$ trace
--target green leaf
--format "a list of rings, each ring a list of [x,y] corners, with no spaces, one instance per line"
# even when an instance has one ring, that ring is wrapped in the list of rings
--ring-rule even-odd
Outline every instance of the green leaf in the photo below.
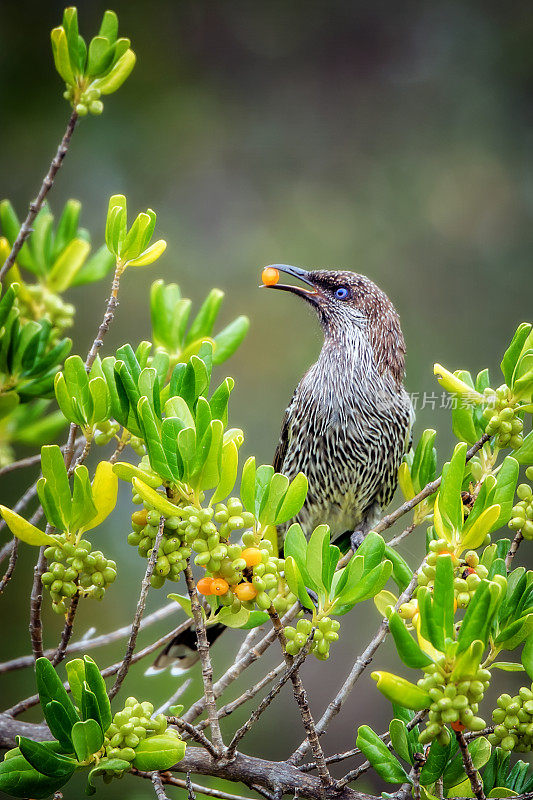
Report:
[[[33,741],[23,736],[17,736],[17,744],[22,754],[31,766],[39,772],[48,777],[68,780],[74,772],[76,768],[76,764],[73,760],[52,751],[41,743]]]
[[[255,488],[256,472],[255,457],[254,456],[248,458],[243,466],[241,479],[240,494],[245,510],[251,513],[255,513]]]
[[[220,309],[221,304],[224,296],[223,292],[217,289],[212,289],[192,323],[185,339],[185,346],[201,338],[211,336],[215,321]]]
[[[222,363],[232,356],[244,339],[249,329],[250,321],[248,317],[244,316],[239,316],[214,337],[213,365],[218,365]]]
[[[373,597],[383,589],[391,574],[392,570],[392,563],[386,560],[375,567],[369,572],[364,574],[358,585],[353,586],[348,582],[342,593],[338,599],[339,604],[336,608],[336,615],[342,615],[346,613],[357,603],[362,602]]]
[[[513,622],[499,633],[495,640],[500,649],[512,650],[528,638],[533,629],[533,613],[531,613]]]
[[[56,526],[65,530],[69,527],[72,510],[72,502],[70,488],[63,456],[58,445],[45,445],[41,450],[41,466],[43,476],[54,500],[59,510],[63,525]]]
[[[513,374],[519,357],[531,330],[531,324],[527,323],[521,323],[518,327],[514,335],[510,345],[503,357],[501,364],[501,368],[505,381],[508,386],[512,385]]]
[[[144,434],[144,438],[152,469],[159,474],[165,479],[172,481],[173,477],[162,443],[157,421],[150,403],[146,397],[141,397],[137,405],[137,410]]]
[[[212,504],[219,502],[231,494],[237,478],[238,466],[238,448],[234,440],[223,445],[222,452],[220,480],[211,500]]]
[[[62,293],[71,286],[77,274],[81,269],[89,254],[91,247],[89,243],[82,239],[73,239],[68,244],[54,262],[47,278],[47,285],[50,290],[55,293]]]
[[[88,720],[76,722],[73,726],[72,731],[72,739],[76,755],[79,761],[84,761],[101,748],[104,738],[100,725],[93,719],[86,719]]]
[[[491,664],[491,669],[496,668],[501,670],[505,672],[520,672],[524,671],[524,667],[520,664],[513,662],[508,662],[498,661]]]
[[[102,94],[110,94],[118,90],[123,83],[127,78],[133,69],[136,59],[134,52],[129,48],[118,60],[106,75],[93,81],[90,88],[98,89]]]
[[[448,638],[453,639],[454,619],[454,573],[451,556],[447,555],[441,555],[437,559],[433,598],[433,616],[436,626],[442,630],[444,639]]]
[[[329,544],[330,540],[329,527],[326,525],[319,525],[312,533],[307,546],[306,561],[306,570],[314,585],[321,593],[326,591],[326,587],[324,581],[324,573],[329,576]]]
[[[173,600],[177,602],[185,612],[188,617],[192,619],[195,617],[192,612],[191,601],[189,597],[183,596],[176,593],[172,593],[167,595],[168,598]]]
[[[35,667],[37,690],[38,690],[41,706],[44,712],[48,704],[54,700],[60,703],[63,707],[72,725],[79,721],[79,716],[64,686],[51,663],[47,658],[43,657],[37,659]]]
[[[86,794],[93,795],[96,791],[96,787],[94,784],[94,779],[100,775],[104,776],[109,774],[113,774],[119,776],[130,769],[130,762],[117,758],[102,758],[98,763],[98,765],[92,768],[88,774]]]
[[[62,748],[66,752],[73,752],[73,746],[70,733],[71,733],[72,724],[67,713],[62,705],[57,701],[54,700],[46,704],[43,710],[45,719],[52,734],[58,741]]]
[[[185,743],[179,738],[163,734],[164,735],[151,736],[143,739],[135,749],[136,756],[133,762],[133,766],[140,770],[153,771],[160,771],[169,769],[175,764],[182,760],[185,754],[186,747]]]
[[[525,641],[521,656],[522,664],[529,678],[533,681],[533,633],[530,633]]]
[[[79,658],[78,659],[74,659],[66,663],[66,671],[72,696],[77,706],[81,709],[82,699],[82,694],[83,684],[85,680],[85,663],[83,659]]]
[[[306,476],[300,471],[293,479],[290,484],[283,500],[277,511],[276,517],[274,523],[277,525],[282,524],[288,521],[298,514],[304,504],[308,489],[308,481]]]
[[[416,685],[396,675],[387,672],[379,671],[371,672],[371,677],[376,681],[378,690],[390,701],[416,711],[422,710],[429,707],[431,703],[431,699],[425,691]]]
[[[413,763],[411,750],[409,740],[409,734],[405,722],[399,719],[392,719],[389,725],[389,730],[391,742],[394,749],[402,759],[412,764]]]
[[[42,800],[49,797],[66,783],[69,778],[50,778],[35,770],[22,755],[16,755],[0,762],[0,790],[15,797],[24,798],[32,797],[36,800]]]
[[[73,484],[71,530],[78,530],[93,520],[97,513],[97,509],[94,502],[88,469],[83,465],[79,465],[74,469]]]
[[[267,612],[257,611],[251,611],[248,620],[245,624],[241,626],[241,629],[246,630],[258,627],[264,624],[269,621],[269,616]]]
[[[162,515],[166,517],[172,517],[181,516],[181,509],[172,503],[165,497],[134,476],[132,480],[132,484],[136,492],[148,503]]]
[[[250,613],[247,609],[242,606],[237,612],[232,612],[229,607],[223,607],[216,616],[216,622],[221,623],[230,628],[242,628],[248,621]]]
[[[423,651],[407,630],[403,621],[395,610],[389,617],[389,628],[393,636],[398,654],[406,666],[416,669],[422,669],[426,666],[432,663],[432,659]]]
[[[443,774],[448,764],[452,750],[452,741],[450,740],[446,746],[440,745],[438,741],[434,740],[431,744],[426,757],[426,761],[421,770],[420,775],[420,781],[422,785],[429,786],[437,781]]]
[[[89,655],[84,655],[85,675],[85,679],[91,691],[95,696],[98,706],[100,719],[103,732],[106,732],[112,720],[111,708],[108,696],[105,682],[95,661]]]
[[[56,69],[61,77],[67,84],[75,85],[75,78],[71,66],[67,38],[63,27],[56,27],[51,32],[52,50]]]
[[[520,465],[529,465],[533,463],[533,430],[525,437],[522,446],[513,452],[513,456]]]
[[[260,519],[261,524],[274,524],[276,521],[277,510],[281,505],[289,487],[289,479],[285,476],[279,473],[274,473],[271,479],[261,504]]]
[[[295,561],[291,556],[285,557],[285,578],[290,589],[298,598],[303,606],[311,610],[315,609],[313,603],[307,592],[306,587]]]
[[[439,509],[445,520],[449,521],[455,530],[461,531],[463,523],[463,508],[461,498],[461,492],[465,466],[465,459],[467,448],[467,443],[459,443],[455,448],[450,462],[444,466],[443,475],[439,496]]]
[[[411,783],[411,780],[399,762],[380,738],[368,725],[359,726],[356,745],[366,757],[380,777],[387,783],[397,784],[406,782]]]

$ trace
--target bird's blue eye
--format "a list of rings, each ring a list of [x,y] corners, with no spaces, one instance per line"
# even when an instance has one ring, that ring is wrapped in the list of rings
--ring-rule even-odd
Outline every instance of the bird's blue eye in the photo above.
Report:
[[[344,300],[348,298],[350,293],[348,288],[346,287],[339,287],[335,292],[335,296],[337,299]]]

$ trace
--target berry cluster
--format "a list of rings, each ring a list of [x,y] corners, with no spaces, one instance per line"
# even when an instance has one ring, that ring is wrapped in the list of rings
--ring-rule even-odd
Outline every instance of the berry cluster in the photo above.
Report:
[[[481,731],[485,726],[485,721],[480,717],[476,716],[480,702],[490,681],[490,672],[482,668],[478,668],[474,676],[470,679],[466,678],[456,682],[451,682],[450,677],[451,671],[444,655],[438,664],[431,664],[425,668],[425,676],[418,681],[418,685],[429,693],[432,701],[429,711],[427,727],[419,736],[420,744],[426,744],[436,738],[443,747],[447,745],[450,735],[445,725],[450,724],[452,728],[457,731],[467,729],[473,731]]]
[[[520,484],[517,488],[517,495],[520,501],[513,507],[511,518],[508,524],[509,528],[515,531],[521,531],[524,538],[528,540],[533,540],[533,492],[531,488],[528,484]],[[533,481],[533,467],[528,467],[526,471],[526,476]]]
[[[47,571],[42,575],[42,584],[48,588],[51,596],[53,610],[57,613],[65,613],[67,609],[67,601],[77,593],[83,596],[102,600],[108,584],[113,583],[117,575],[116,562],[106,558],[101,551],[91,551],[92,547],[89,541],[81,539],[78,543],[72,543],[64,533],[56,536],[57,545],[46,548],[45,555],[49,562]]]
[[[89,112],[95,115],[101,114],[103,110],[103,102],[99,99],[101,95],[100,90],[93,88],[81,94],[75,107],[75,110],[79,116],[86,116]],[[62,94],[67,101],[72,102],[75,96],[75,91],[74,87],[70,87]]]
[[[443,539],[430,541],[429,552],[423,567],[418,576],[418,586],[432,586],[435,578],[437,560],[440,555],[451,555],[454,568],[454,592],[458,607],[466,608],[481,580],[487,578],[488,574],[487,568],[481,564],[477,553],[472,550],[466,552],[463,559],[459,559],[455,554],[450,551],[450,545]],[[411,615],[402,605],[399,613],[406,618],[411,618],[416,612],[416,608]],[[412,604],[404,604],[410,607]]]
[[[495,724],[494,733],[489,735],[489,741],[507,751],[527,752],[533,750],[533,683],[530,689],[524,687],[520,688],[519,694],[513,697],[507,694],[502,694],[497,701],[497,707],[493,712],[493,720]]]
[[[151,583],[154,588],[162,587],[166,579],[173,581],[179,581],[182,570],[186,568],[186,560],[191,554],[190,548],[184,545],[183,539],[178,535],[178,528],[181,520],[177,517],[170,517],[165,520],[162,540],[159,547],[157,559],[151,579]],[[128,535],[128,543],[137,547],[140,555],[144,558],[150,557],[159,528],[160,514],[155,509],[149,510],[144,508],[133,513],[131,518],[133,531]]]
[[[180,738],[178,733],[173,728],[167,728],[167,718],[162,714],[152,717],[154,706],[148,702],[139,703],[135,697],[130,697],[126,700],[124,709],[114,715],[113,720],[106,733],[104,744],[107,758],[118,758],[131,762],[136,757],[135,749],[142,740],[148,737],[164,734]]]
[[[104,420],[98,423],[97,431],[94,436],[94,443],[100,446],[108,444],[118,433],[120,429],[119,423],[113,420]]]
[[[324,615],[316,624],[311,647],[310,652],[321,660],[327,660],[329,657],[330,644],[339,639],[338,631],[340,627],[340,623]],[[296,627],[288,626],[284,627],[284,633],[287,641],[286,646],[286,651],[289,655],[296,656],[305,645],[313,628],[313,623],[308,619],[302,618],[298,620]]]
[[[24,315],[24,306],[27,306],[27,312],[31,319],[35,318],[38,309],[38,319],[47,319],[58,332],[60,332],[72,326],[75,313],[75,306],[70,303],[65,303],[60,296],[50,291],[44,286],[40,284],[28,284],[19,300],[22,306],[22,312]],[[27,298],[23,297],[25,292],[27,292]]]
[[[523,444],[523,420],[517,416],[517,410],[511,401],[509,388],[504,384],[495,391],[489,388],[485,389],[484,394],[487,406],[483,412],[483,417],[487,422],[486,433],[492,436],[496,436],[496,443],[499,448],[509,446],[515,450]]]

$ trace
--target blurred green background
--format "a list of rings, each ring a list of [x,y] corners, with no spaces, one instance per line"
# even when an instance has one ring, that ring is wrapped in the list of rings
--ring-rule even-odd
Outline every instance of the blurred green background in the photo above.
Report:
[[[419,396],[417,429],[436,427],[441,462],[452,446],[449,413],[440,407],[440,392],[431,374],[434,361],[476,371],[489,365],[499,385],[498,360],[519,321],[531,319],[531,255],[533,240],[532,90],[533,86],[533,6],[528,2],[407,2],[373,1],[284,2],[280,0],[212,3],[200,0],[112,3],[119,15],[121,33],[130,37],[139,62],[123,89],[106,100],[103,117],[82,120],[49,201],[57,211],[70,196],[83,201],[82,222],[100,245],[109,194],[126,193],[132,213],[150,206],[158,212],[159,234],[169,241],[166,255],[153,269],[130,271],[122,281],[119,313],[105,344],[107,354],[119,345],[149,337],[148,290],[156,276],[176,282],[198,304],[213,285],[225,290],[224,322],[243,312],[251,316],[251,331],[242,349],[222,370],[237,380],[232,403],[232,423],[245,429],[245,451],[271,461],[283,412],[295,384],[321,348],[319,325],[295,297],[257,290],[260,265],[276,262],[355,269],[373,278],[390,296],[400,312],[408,350],[407,387]],[[49,30],[60,22],[63,5],[50,0],[43,4],[3,2],[0,13],[1,191],[23,216],[63,132],[69,112],[50,56]],[[84,603],[76,624],[78,636],[93,625],[100,634],[130,620],[144,566],[126,540],[131,507],[127,491],[111,523],[95,535],[95,544],[120,561],[119,580],[102,604]],[[327,666],[310,659],[303,673],[315,713],[319,714],[379,621],[369,604],[344,619],[342,639]],[[353,746],[356,727],[364,721],[382,729],[389,710],[367,672],[323,743],[327,754]],[[24,546],[21,562],[4,599],[0,660],[27,652],[28,597],[34,553]],[[243,749],[273,758],[283,758],[303,737],[295,707],[285,701],[267,712]],[[108,286],[99,284],[71,291],[69,299],[78,305],[73,352],[85,353],[103,313]],[[140,665],[131,671],[125,691],[161,702],[176,689],[178,680],[166,674],[147,680]],[[33,691],[31,674],[8,674],[0,690],[4,707]],[[81,33],[90,38],[97,29],[105,4],[79,3]],[[231,632],[214,649],[217,676],[229,665],[241,635]],[[29,473],[3,482],[1,500],[12,504],[33,477]],[[46,643],[56,642],[61,623],[46,607]],[[151,797],[152,788],[128,778],[130,797]],[[94,654],[101,665],[120,657],[124,644]],[[402,551],[413,559],[421,548],[422,531]],[[375,661],[381,667],[395,664],[388,645]],[[126,784],[116,783],[104,791],[106,797],[122,797]],[[193,685],[184,696],[187,704],[199,687],[199,672],[193,671]],[[166,591],[152,591],[150,610],[163,602]],[[162,635],[178,617],[152,630]]]

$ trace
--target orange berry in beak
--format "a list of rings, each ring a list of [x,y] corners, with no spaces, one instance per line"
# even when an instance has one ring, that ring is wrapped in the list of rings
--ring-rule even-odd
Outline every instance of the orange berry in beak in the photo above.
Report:
[[[279,272],[276,268],[270,267],[265,267],[262,272],[262,281],[265,286],[274,286],[279,280]]]

